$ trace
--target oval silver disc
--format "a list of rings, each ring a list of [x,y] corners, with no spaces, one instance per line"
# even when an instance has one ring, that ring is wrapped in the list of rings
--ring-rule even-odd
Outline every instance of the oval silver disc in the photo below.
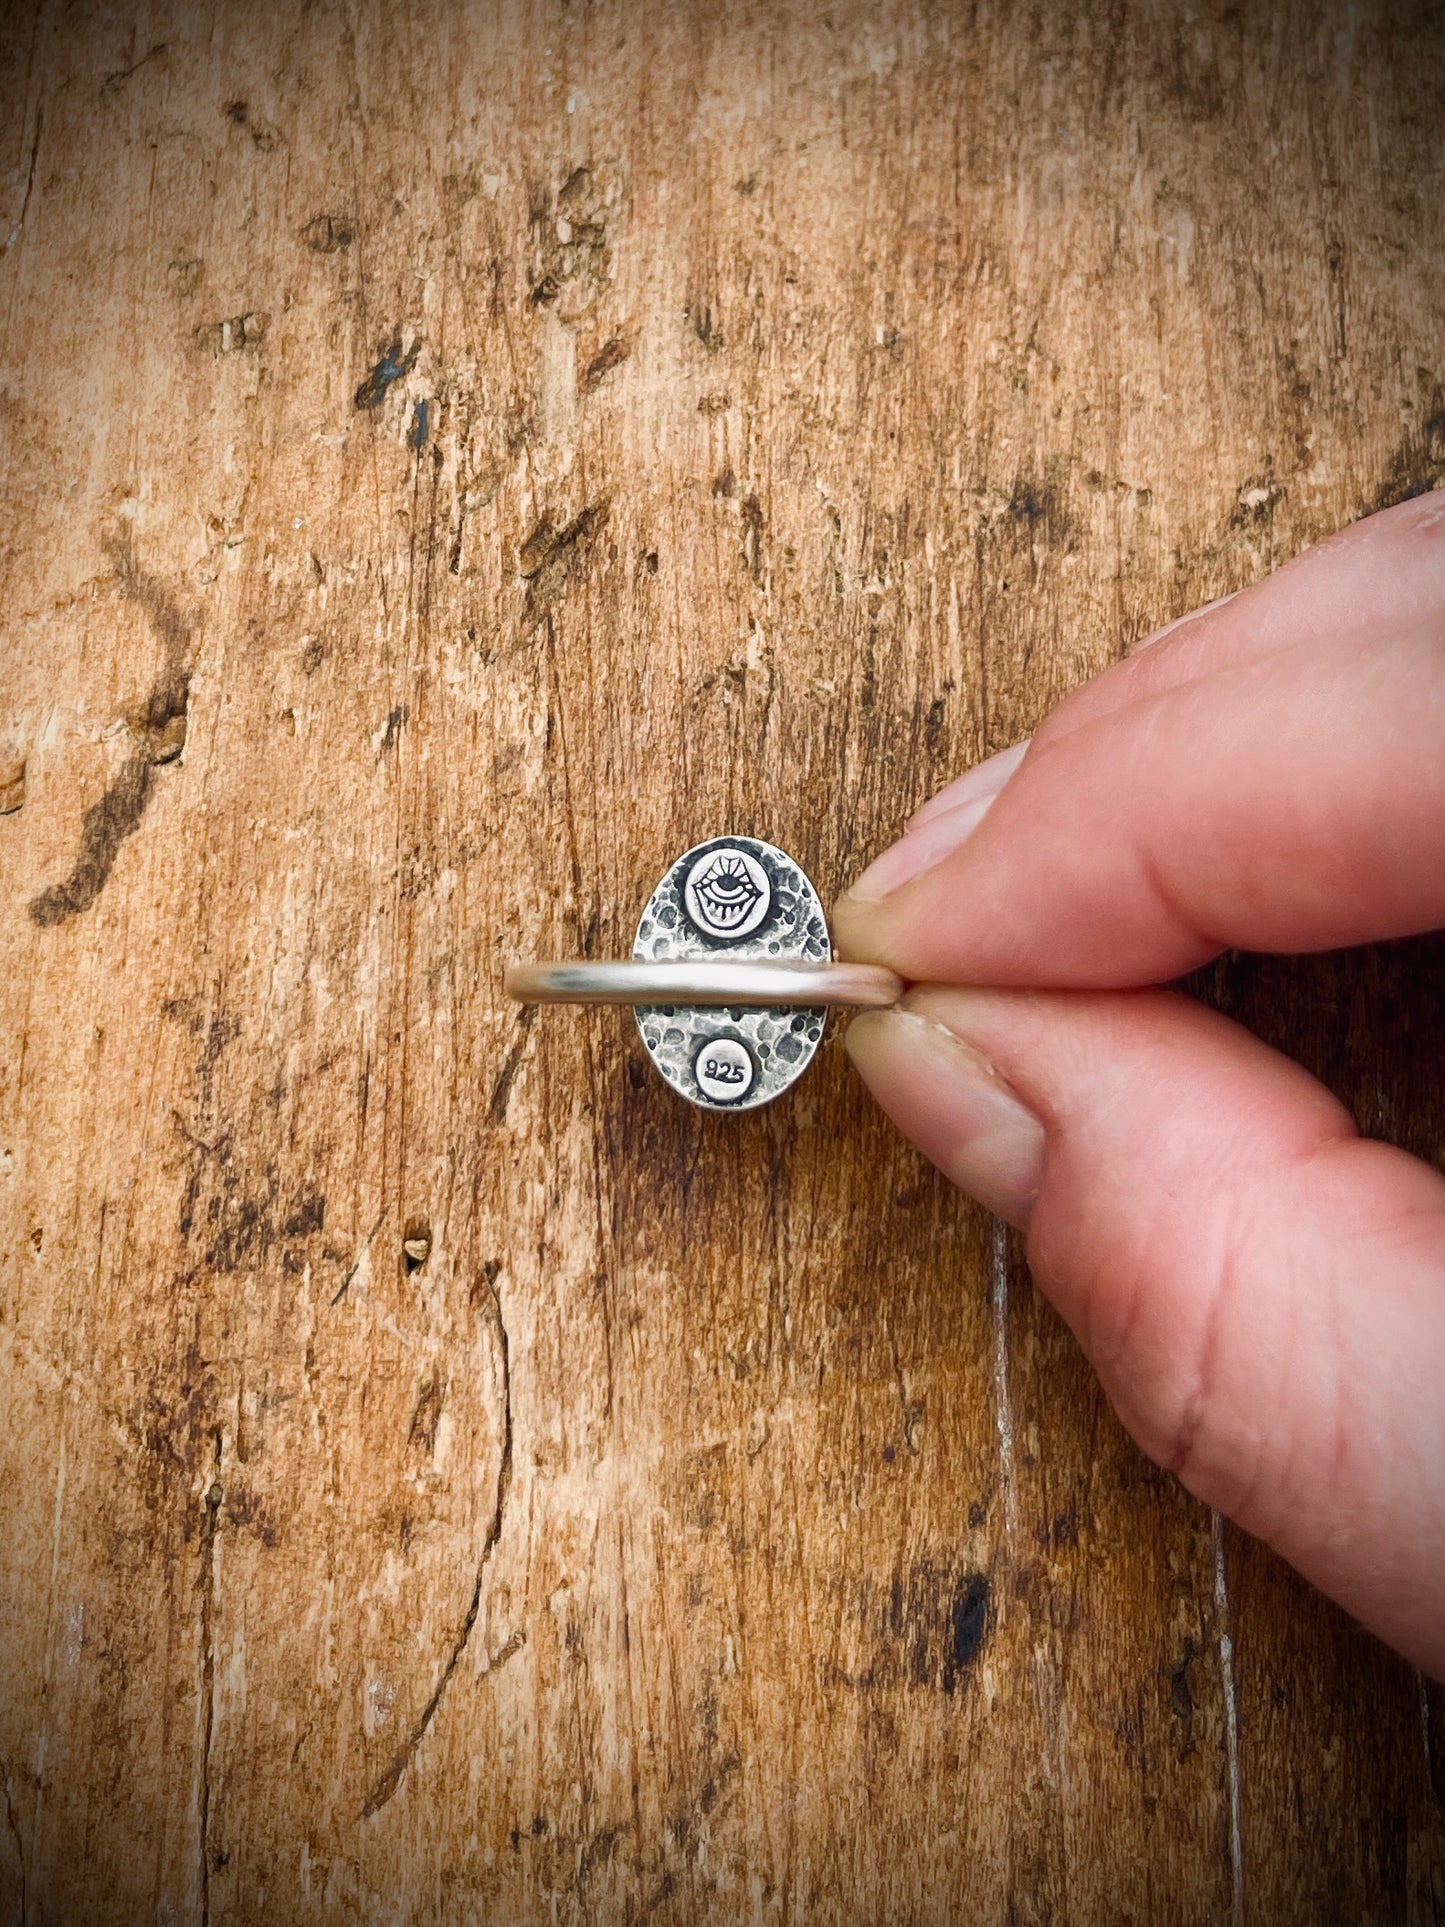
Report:
[[[719,837],[694,847],[676,860],[652,894],[641,916],[632,955],[638,960],[748,960],[829,962],[832,952],[823,907],[811,882],[793,859],[771,844],[749,837]],[[822,1037],[826,1011],[816,1008],[711,1008],[643,1006],[634,1011],[644,1045],[667,1082],[691,1102],[710,1109],[747,1110],[772,1101],[793,1083],[810,1061]]]

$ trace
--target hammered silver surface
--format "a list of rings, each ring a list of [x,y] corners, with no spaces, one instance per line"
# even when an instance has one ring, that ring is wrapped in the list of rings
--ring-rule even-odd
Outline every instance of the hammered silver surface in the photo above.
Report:
[[[635,959],[754,959],[826,962],[832,955],[826,920],[817,892],[799,866],[779,848],[750,837],[718,837],[694,847],[677,859],[654,891],[643,912],[632,952]],[[791,1085],[810,1061],[822,1037],[826,1013],[818,1008],[746,1008],[714,1009],[642,1006],[634,1013],[645,1046],[667,1082],[692,1103],[715,1110],[749,1110],[773,1100]],[[731,851],[747,856],[746,875],[755,881],[756,869],[765,877],[770,901],[763,917],[742,938],[717,937],[694,920],[687,907],[685,888],[705,857]],[[712,1087],[718,1088],[719,1078],[708,1074],[704,1056],[709,1044],[729,1040],[720,1058],[736,1060],[736,1046],[746,1050],[754,1074],[738,1098],[712,1096],[699,1084],[699,1060]]]

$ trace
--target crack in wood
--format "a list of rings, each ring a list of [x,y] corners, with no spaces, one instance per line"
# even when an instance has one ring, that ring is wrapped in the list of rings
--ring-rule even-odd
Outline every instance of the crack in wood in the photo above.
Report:
[[[210,1861],[209,1832],[211,1803],[210,1762],[214,1731],[215,1697],[214,1629],[217,1583],[217,1547],[221,1507],[224,1495],[220,1480],[222,1444],[220,1430],[215,1431],[212,1480],[205,1497],[199,1549],[200,1629],[202,1688],[198,1834],[202,1927],[210,1927]]]
[[[16,1852],[18,1867],[18,1881],[19,1919],[23,1927],[28,1918],[27,1874],[25,1853],[11,1791],[11,1777],[8,1765],[0,1775],[0,1786],[3,1790],[7,1824]]]
[[[993,1325],[994,1352],[993,1371],[996,1428],[999,1447],[999,1484],[1002,1493],[1005,1527],[1011,1551],[1017,1541],[1018,1511],[1014,1464],[1014,1436],[1009,1371],[1009,1278],[1010,1260],[1008,1227],[1002,1219],[993,1218],[991,1228],[989,1300]]]
[[[38,152],[43,129],[43,113],[38,110],[35,131],[31,145],[27,175],[20,211],[0,252],[7,252],[16,242],[23,231],[33,191],[38,162]]]
[[[373,1818],[393,1797],[417,1755],[469,1643],[479,1614],[487,1568],[501,1535],[511,1481],[513,1461],[513,1432],[509,1340],[495,1279],[488,1276],[485,1283],[491,1299],[501,1359],[503,1439],[493,1514],[485,1537],[466,1614],[436,1685],[407,1741],[375,1783],[361,1810],[364,1819]],[[517,1629],[486,1668],[487,1675],[496,1671],[525,1644],[525,1632]]]
[[[693,1857],[704,1822],[720,1823],[733,1808],[741,1788],[733,1784],[742,1770],[742,1756],[733,1749],[708,1776],[695,1799],[690,1800],[671,1814],[663,1839],[671,1839],[680,1864],[691,1872]],[[639,1922],[648,1922],[675,1893],[677,1884],[677,1869],[664,1867],[661,1878],[639,1910]]]

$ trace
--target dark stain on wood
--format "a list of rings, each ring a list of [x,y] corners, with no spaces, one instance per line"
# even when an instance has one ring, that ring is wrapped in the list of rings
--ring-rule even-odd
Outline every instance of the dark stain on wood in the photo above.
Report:
[[[610,515],[610,502],[603,500],[585,507],[560,530],[546,517],[538,523],[519,550],[519,569],[526,582],[524,623],[529,629],[535,627],[564,593],[573,574],[585,568],[596,537],[606,525]]]
[[[585,365],[579,385],[584,394],[597,388],[608,375],[628,359],[632,351],[632,345],[629,339],[619,336],[609,340]]]
[[[1445,409],[1437,409],[1424,420],[1417,432],[1406,436],[1390,458],[1385,477],[1362,512],[1379,510],[1432,491],[1445,483]]]
[[[885,1592],[867,1580],[856,1580],[844,1588],[851,1616],[860,1631],[859,1663],[838,1665],[838,1682],[868,1694],[909,1688],[937,1690],[952,1698],[967,1679],[987,1636],[991,1620],[991,1592],[987,1574],[921,1558],[895,1575]]]
[[[330,254],[344,250],[350,246],[355,237],[355,228],[351,218],[343,214],[321,213],[309,219],[302,231],[302,237],[308,248],[317,253]]]
[[[376,362],[356,389],[353,398],[354,407],[359,411],[372,411],[380,406],[395,383],[404,379],[416,365],[422,344],[419,338],[404,350],[401,334],[395,334],[381,351]]]
[[[96,803],[90,806],[82,820],[79,845],[70,873],[62,882],[48,887],[31,900],[28,913],[37,927],[52,928],[91,908],[109,879],[122,843],[139,828],[150,792],[151,758],[141,753],[130,758]]]

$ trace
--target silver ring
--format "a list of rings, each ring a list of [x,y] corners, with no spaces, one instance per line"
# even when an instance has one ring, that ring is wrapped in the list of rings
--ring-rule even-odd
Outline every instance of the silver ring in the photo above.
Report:
[[[818,1048],[829,1006],[882,1007],[898,1001],[903,981],[884,967],[834,962],[822,902],[801,868],[779,848],[752,837],[722,837],[697,845],[675,860],[646,903],[629,961],[536,963],[508,969],[503,982],[508,996],[527,1003],[588,1002],[632,1005],[644,1046],[666,1082],[691,1102],[708,1109],[745,1110],[770,1102],[797,1079]]]
[[[700,1008],[813,1006],[871,1008],[893,1005],[903,993],[903,981],[886,967],[849,963],[633,961],[582,961],[518,966],[505,971],[505,994],[518,1001],[537,1004],[568,1003],[687,1005]]]

